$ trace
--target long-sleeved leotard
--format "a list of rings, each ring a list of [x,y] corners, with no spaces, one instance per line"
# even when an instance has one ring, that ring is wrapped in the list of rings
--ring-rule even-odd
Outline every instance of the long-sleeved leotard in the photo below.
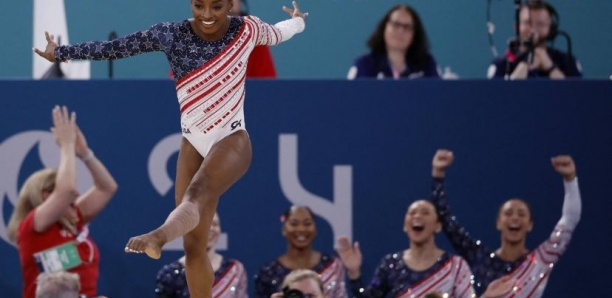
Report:
[[[444,231],[457,253],[465,258],[471,267],[476,279],[476,290],[480,293],[484,292],[491,283],[497,280],[512,285],[509,290],[498,297],[541,297],[543,293],[553,266],[566,249],[570,241],[572,233],[580,218],[581,210],[581,200],[577,178],[569,182],[564,182],[565,193],[562,216],[548,239],[541,244],[537,248],[518,260],[510,262],[502,259],[491,249],[487,247],[479,240],[472,238],[469,234],[459,223],[450,210],[444,190],[444,179],[433,179],[432,188],[432,200],[437,209],[443,224]]]
[[[393,254],[389,254],[384,257],[376,269],[373,277],[369,284],[364,287],[361,278],[356,280],[350,280],[350,285],[352,297],[357,298],[361,297],[366,298],[394,297],[405,298],[423,297],[426,293],[435,292],[449,298],[470,298],[475,296],[471,281],[472,274],[466,261],[462,258],[445,252],[431,267],[422,271],[415,271],[408,267],[403,259],[403,252],[398,252]]]
[[[246,16],[242,17],[232,17],[228,31],[224,37],[217,41],[212,42],[204,41],[193,32],[188,19],[181,22],[164,22],[153,25],[149,29],[137,32],[109,41],[93,41],[70,45],[58,46],[55,51],[55,61],[60,62],[71,60],[112,60],[124,58],[146,53],[160,51],[164,52],[171,66],[176,80],[180,79],[212,59],[224,49],[234,38],[244,24],[248,23],[251,28],[256,30],[254,38],[255,45],[274,45],[287,40],[297,33],[303,31],[305,26],[302,18],[295,18],[270,25],[253,16]]]
[[[212,291],[212,298],[247,298],[247,281],[246,272],[242,263],[236,260],[223,258],[220,267],[214,272],[215,278]],[[184,264],[179,261],[166,265],[158,272],[157,276],[155,292],[155,297],[160,298],[179,298],[190,297],[186,277]]]
[[[248,57],[256,45],[275,45],[290,38],[295,34],[304,30],[305,24],[303,18],[297,17],[272,25],[265,23],[253,15],[243,17],[231,17],[228,31],[221,39],[213,42],[205,41],[194,33],[188,20],[178,23],[159,23],[146,30],[138,32],[110,41],[97,41],[57,47],[55,51],[56,61],[63,61],[71,59],[106,60],[123,58],[149,52],[160,51],[164,52],[175,75],[177,95],[180,107],[182,131],[184,135],[202,156],[206,155],[214,143],[236,131],[245,129],[243,110],[245,77]]]

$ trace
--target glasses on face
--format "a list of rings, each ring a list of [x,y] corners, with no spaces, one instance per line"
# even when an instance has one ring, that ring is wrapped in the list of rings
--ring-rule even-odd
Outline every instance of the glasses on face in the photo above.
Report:
[[[412,31],[414,27],[413,24],[407,23],[403,23],[392,20],[390,20],[386,23],[390,26],[395,30],[397,30],[401,29],[404,31]]]

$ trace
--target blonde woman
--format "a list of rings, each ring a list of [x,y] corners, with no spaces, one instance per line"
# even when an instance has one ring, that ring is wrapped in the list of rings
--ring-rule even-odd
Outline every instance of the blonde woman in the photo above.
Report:
[[[81,293],[90,296],[96,296],[96,286],[99,269],[99,252],[89,233],[87,225],[108,203],[116,191],[117,184],[106,168],[96,157],[88,146],[85,137],[76,124],[76,114],[68,112],[66,107],[55,107],[52,112],[54,126],[52,131],[60,150],[60,161],[58,169],[43,169],[36,172],[29,177],[20,190],[18,202],[9,221],[8,235],[11,240],[16,242],[21,262],[23,281],[23,298],[35,298],[36,279],[40,272],[55,272],[64,270],[79,274],[81,284]],[[89,171],[93,179],[94,185],[82,195],[78,193],[76,185],[76,157],[80,158]],[[58,255],[68,256],[59,260]]]

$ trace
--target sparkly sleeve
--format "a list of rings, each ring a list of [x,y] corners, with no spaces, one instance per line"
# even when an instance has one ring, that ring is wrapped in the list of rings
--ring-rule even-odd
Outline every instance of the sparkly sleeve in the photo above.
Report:
[[[557,225],[569,230],[573,230],[579,222],[581,215],[581,197],[579,188],[578,183],[578,178],[575,178],[571,181],[564,181],[564,190],[565,188],[564,202],[562,212],[562,217]]]
[[[151,27],[150,29],[137,32],[109,41],[93,41],[81,43],[73,45],[58,46],[55,51],[55,61],[60,62],[76,59],[83,60],[112,60],[124,58],[144,53],[163,50],[167,44],[172,38],[172,28],[171,23],[160,23]]]
[[[389,261],[393,259],[389,256],[385,256],[382,260],[379,265],[376,269],[372,278],[369,284],[364,288],[363,283],[361,277],[357,280],[351,280],[350,283],[351,293],[352,297],[361,298],[386,297],[390,290],[388,279],[390,265]]]
[[[562,216],[548,239],[538,247],[536,256],[540,258],[543,263],[550,264],[555,263],[564,252],[570,242],[573,231],[580,219],[581,213],[581,198],[577,178],[569,182],[564,181],[565,192]]]
[[[363,284],[362,277],[359,278],[354,280],[350,279],[349,278],[350,297],[355,298],[362,297],[363,294],[362,294],[365,289]]]
[[[292,38],[295,34],[300,33],[305,29],[305,23],[303,19],[299,17],[289,19],[278,23],[274,25],[267,24],[254,16],[246,16],[245,18],[253,23],[257,30],[256,45],[275,45],[288,40]]]
[[[186,289],[186,284],[181,282],[179,275],[175,272],[180,272],[179,267],[177,262],[170,264],[166,265],[161,269],[159,271],[156,278],[155,297],[158,298],[179,298],[183,296],[179,295]]]
[[[272,271],[272,266],[267,265],[261,268],[255,277],[255,298],[269,298],[272,294],[276,292],[277,286],[273,285],[274,278],[274,274]]]
[[[305,28],[305,22],[303,18],[299,17],[295,17],[293,18],[279,22],[274,25],[281,33],[282,37],[282,41],[287,41],[296,34],[302,32]]]
[[[432,187],[432,202],[437,209],[438,213],[443,225],[444,232],[451,243],[456,253],[463,257],[473,267],[478,264],[480,259],[488,257],[493,252],[486,248],[479,240],[473,239],[465,229],[452,214],[449,207],[444,190],[444,179],[433,178]]]

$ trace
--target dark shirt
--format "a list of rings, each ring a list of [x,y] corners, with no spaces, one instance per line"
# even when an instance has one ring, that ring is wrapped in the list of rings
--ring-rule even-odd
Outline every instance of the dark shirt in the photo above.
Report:
[[[393,73],[388,59],[386,55],[376,55],[371,53],[358,58],[349,72],[349,79],[360,78],[393,78]],[[439,78],[438,67],[437,63],[431,55],[427,55],[427,59],[420,67],[409,63],[404,71],[400,75],[401,79],[433,78]]]
[[[563,72],[566,77],[582,77],[582,73],[575,58],[574,57],[553,48],[547,48],[547,52],[553,63],[559,70]],[[503,78],[507,75],[510,75],[515,69],[520,62],[525,60],[526,56],[520,57],[516,57],[512,54],[507,53],[504,57],[499,57],[493,60],[490,69],[489,78]],[[528,78],[548,78],[550,73],[537,70],[529,70],[528,74]]]

